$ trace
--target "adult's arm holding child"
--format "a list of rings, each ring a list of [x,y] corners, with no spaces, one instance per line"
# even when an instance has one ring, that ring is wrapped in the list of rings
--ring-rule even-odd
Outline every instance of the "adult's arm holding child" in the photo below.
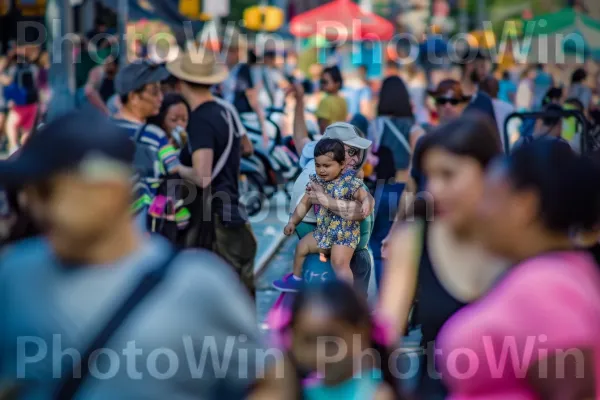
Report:
[[[370,215],[374,208],[375,204],[373,196],[363,188],[358,189],[354,195],[354,199],[361,203],[361,212],[363,217],[365,218]]]

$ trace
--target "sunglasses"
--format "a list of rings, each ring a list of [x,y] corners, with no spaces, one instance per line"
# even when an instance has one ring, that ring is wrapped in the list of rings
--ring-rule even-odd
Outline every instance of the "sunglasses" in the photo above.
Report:
[[[348,156],[353,157],[359,154],[359,149],[351,147],[347,147],[349,148],[346,148],[346,152]]]
[[[449,103],[450,104],[453,106],[455,106],[462,103],[462,100],[457,98],[446,98],[440,97],[442,98],[436,98],[435,101],[437,105],[442,106],[443,106]]]

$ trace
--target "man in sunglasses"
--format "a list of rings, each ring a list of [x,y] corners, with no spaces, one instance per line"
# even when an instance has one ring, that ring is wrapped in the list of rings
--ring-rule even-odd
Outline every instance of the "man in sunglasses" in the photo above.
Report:
[[[362,213],[360,202],[336,200],[327,195],[319,185],[310,184],[309,176],[315,173],[314,152],[316,142],[309,139],[304,116],[304,94],[302,85],[296,84],[290,89],[295,93],[296,103],[294,119],[294,132],[293,137],[296,149],[300,157],[299,165],[304,169],[295,182],[292,192],[291,207],[292,212],[305,193],[309,193],[314,204],[319,204],[345,219],[361,221],[360,231],[361,239],[350,264],[353,274],[356,288],[366,295],[372,268],[371,258],[367,248],[373,225],[373,210],[366,215]],[[356,169],[359,176],[362,172],[361,168],[364,162],[366,150],[371,146],[372,142],[362,137],[362,133],[352,125],[344,122],[337,122],[328,126],[324,133],[324,137],[341,140],[345,144],[346,154],[346,168]],[[301,237],[312,232],[316,226],[316,216],[312,209],[297,227],[296,232]],[[300,281],[292,275],[281,279],[277,283],[279,290],[292,291],[298,290]]]
[[[465,95],[459,82],[450,78],[439,83],[438,87],[434,90],[427,92],[435,99],[436,109],[438,115],[439,123],[444,123],[460,116],[466,108],[471,98],[471,97]]]

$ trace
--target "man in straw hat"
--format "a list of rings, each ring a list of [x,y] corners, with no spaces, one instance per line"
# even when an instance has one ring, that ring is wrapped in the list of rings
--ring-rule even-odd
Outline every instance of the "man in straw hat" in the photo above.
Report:
[[[191,224],[192,230],[199,225],[203,225],[202,242],[210,241],[212,230],[210,223],[214,223],[214,238],[212,248],[235,267],[245,285],[254,295],[254,259],[256,254],[257,244],[245,212],[240,206],[238,188],[241,154],[241,134],[230,109],[217,102],[211,93],[211,87],[224,81],[228,75],[228,68],[217,61],[213,51],[201,50],[197,54],[185,53],[166,65],[169,72],[180,81],[175,86],[187,101],[192,111],[188,123],[189,147],[182,151],[181,160],[183,165],[192,167],[192,174],[182,173],[182,177],[194,183],[201,190],[211,188],[211,201],[204,201],[206,196],[197,196],[191,208],[192,216]],[[193,246],[195,238],[190,238],[187,244]],[[206,231],[210,231],[207,237]]]

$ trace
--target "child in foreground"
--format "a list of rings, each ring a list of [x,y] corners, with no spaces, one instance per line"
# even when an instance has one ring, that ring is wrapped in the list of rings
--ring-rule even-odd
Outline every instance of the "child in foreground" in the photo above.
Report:
[[[360,222],[344,219],[322,206],[316,205],[317,226],[312,235],[307,235],[301,239],[296,247],[293,268],[293,276],[288,280],[279,280],[274,282],[273,286],[282,291],[294,292],[298,290],[302,283],[302,267],[305,259],[308,254],[320,253],[324,256],[330,256],[332,266],[338,278],[353,283],[353,276],[350,266],[350,261],[360,240]],[[354,200],[362,203],[362,214],[367,216],[372,208],[372,198],[365,189],[361,180],[355,176],[356,171],[350,169],[345,171],[345,146],[340,140],[324,138],[315,145],[315,166],[316,174],[310,176],[311,181],[322,186],[326,194],[336,200]],[[287,236],[291,235],[313,205],[310,196],[304,194],[283,231]]]
[[[368,400],[374,399],[387,400],[404,398],[398,390],[398,381],[393,377],[390,367],[390,353],[374,339],[374,327],[368,306],[364,300],[357,295],[352,286],[340,281],[331,281],[307,287],[300,292],[294,303],[289,329],[290,347],[290,357],[295,363],[300,375],[316,374],[317,380],[303,386],[303,398],[311,400],[355,399]],[[341,349],[342,353],[336,355],[335,361],[328,350]]]

